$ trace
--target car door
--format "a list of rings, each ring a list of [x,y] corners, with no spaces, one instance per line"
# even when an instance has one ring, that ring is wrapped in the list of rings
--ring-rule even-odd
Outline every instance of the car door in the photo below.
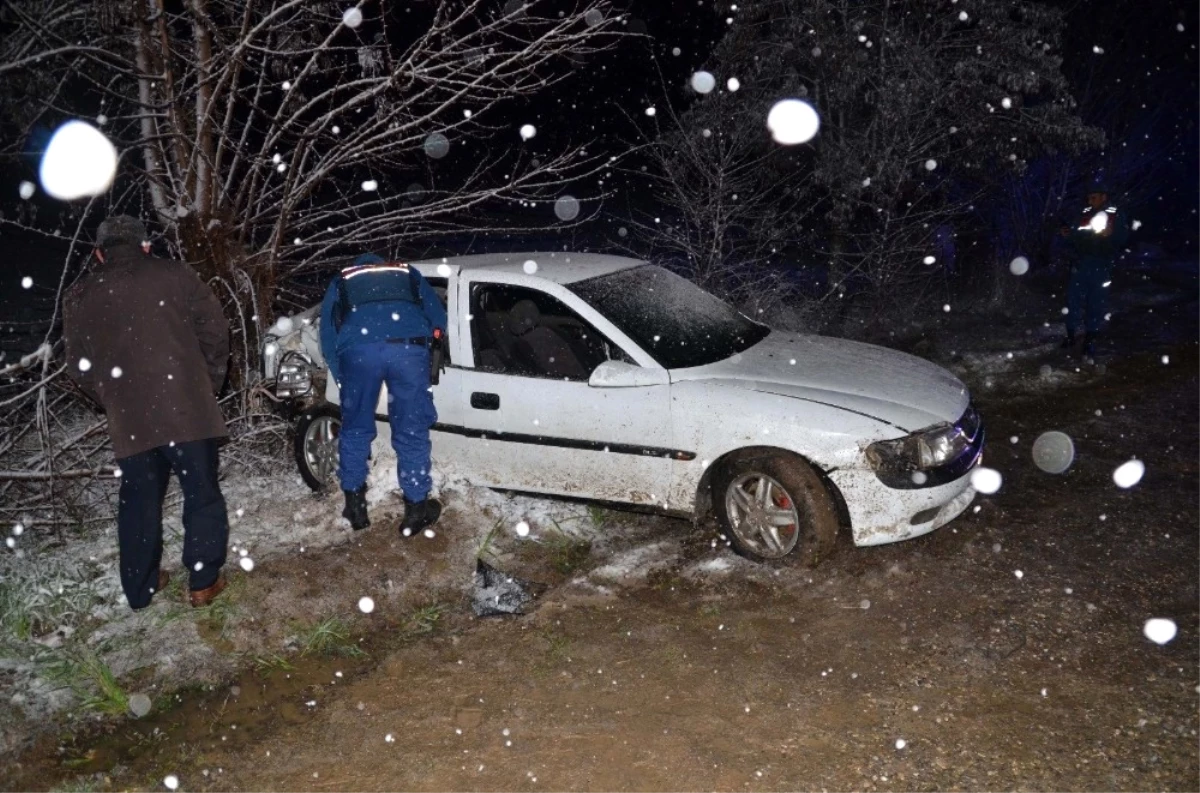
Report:
[[[615,388],[588,385],[588,377],[598,364],[610,359],[632,362],[627,353],[596,329],[594,312],[560,285],[510,274],[464,277],[460,284],[469,306],[470,361],[461,372],[464,429],[479,445],[474,459],[478,483],[497,487],[602,500],[662,506],[668,489],[672,463],[669,384]]]

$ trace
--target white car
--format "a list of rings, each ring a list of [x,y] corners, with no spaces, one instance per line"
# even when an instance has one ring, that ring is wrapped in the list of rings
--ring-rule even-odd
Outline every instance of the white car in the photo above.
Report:
[[[698,517],[713,509],[731,545],[744,556],[769,561],[792,555],[813,563],[831,550],[840,525],[847,527],[856,545],[881,544],[924,535],[957,517],[975,497],[969,475],[981,458],[984,431],[964,385],[942,367],[890,349],[838,339],[778,331],[756,323],[680,276],[640,260],[590,253],[481,254],[414,264],[447,301],[449,362],[433,392],[439,419],[432,432],[433,457],[479,486],[638,505]],[[313,488],[336,488],[337,388],[326,382],[323,401],[316,397],[324,367],[319,353],[316,306],[267,337],[264,373],[282,400],[302,399],[295,454],[302,474]],[[377,409],[381,435],[387,436],[385,392]]]

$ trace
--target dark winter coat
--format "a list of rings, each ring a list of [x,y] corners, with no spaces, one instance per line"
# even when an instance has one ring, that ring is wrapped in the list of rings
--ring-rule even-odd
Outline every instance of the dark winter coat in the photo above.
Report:
[[[120,459],[166,444],[227,437],[227,429],[215,396],[225,379],[229,352],[229,327],[216,296],[186,264],[144,255],[138,246],[122,244],[107,250],[106,261],[70,289],[64,303],[64,333],[69,373],[105,409],[116,458]]]

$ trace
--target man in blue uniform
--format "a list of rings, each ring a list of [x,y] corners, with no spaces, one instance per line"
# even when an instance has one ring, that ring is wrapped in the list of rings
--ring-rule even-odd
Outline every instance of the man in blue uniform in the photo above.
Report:
[[[1095,339],[1106,320],[1109,288],[1115,259],[1129,234],[1124,216],[1109,201],[1107,187],[1097,183],[1088,187],[1087,205],[1075,227],[1065,227],[1062,231],[1074,255],[1067,295],[1066,337],[1062,346],[1066,348],[1074,348],[1077,329],[1082,321],[1085,327],[1084,354],[1090,358],[1095,357]]]
[[[366,499],[369,447],[376,436],[375,409],[384,382],[388,391],[388,416],[397,463],[399,484],[404,494],[405,514],[399,530],[406,538],[437,521],[442,506],[428,495],[431,487],[429,431],[437,418],[432,396],[430,346],[435,332],[443,334],[447,323],[446,311],[427,280],[414,268],[369,253],[361,255],[329,285],[322,304],[320,330],[321,352],[340,391],[342,423],[339,439],[339,476],[346,502],[343,513],[356,531],[369,526]]]

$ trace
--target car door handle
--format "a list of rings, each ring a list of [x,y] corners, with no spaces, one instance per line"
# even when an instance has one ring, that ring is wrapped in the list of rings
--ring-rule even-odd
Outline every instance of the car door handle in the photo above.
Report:
[[[500,406],[500,399],[498,394],[481,392],[472,392],[470,399],[470,404],[472,408],[483,410],[498,410]]]

